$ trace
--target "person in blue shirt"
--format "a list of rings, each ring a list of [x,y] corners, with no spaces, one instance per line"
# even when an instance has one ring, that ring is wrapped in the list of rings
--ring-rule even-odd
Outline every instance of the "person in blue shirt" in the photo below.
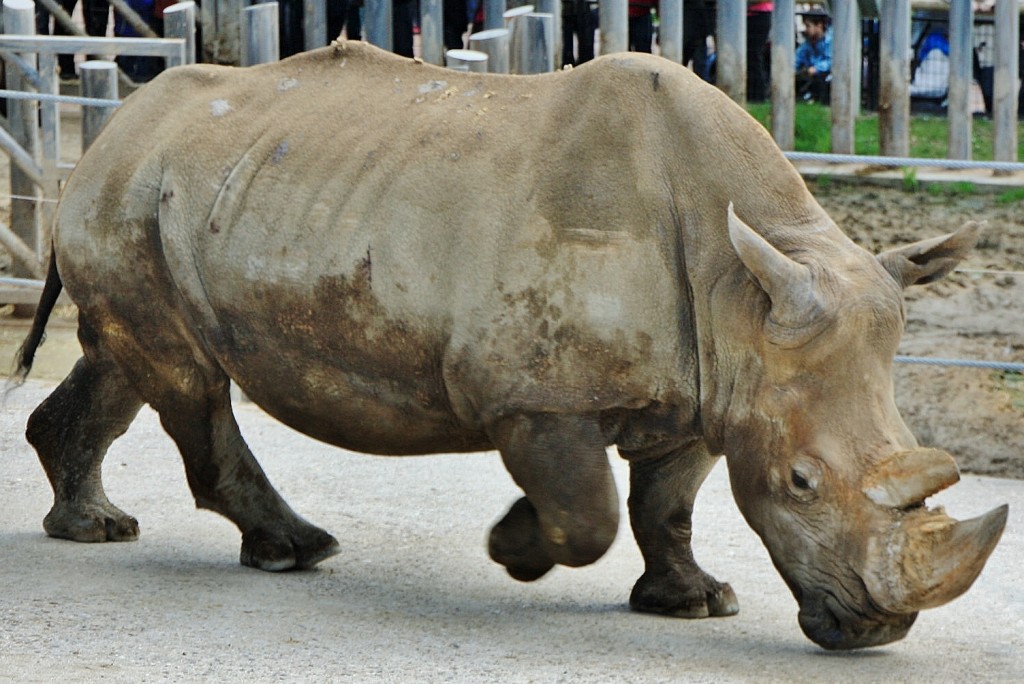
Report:
[[[831,78],[832,54],[832,37],[828,16],[818,10],[803,15],[805,41],[798,46],[795,54],[796,88],[798,96],[806,101],[817,101],[827,104],[829,100],[829,86]]]

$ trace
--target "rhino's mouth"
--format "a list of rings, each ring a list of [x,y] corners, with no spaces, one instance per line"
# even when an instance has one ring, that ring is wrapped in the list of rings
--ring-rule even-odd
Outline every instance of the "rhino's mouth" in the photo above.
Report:
[[[917,617],[917,613],[872,618],[857,614],[847,609],[831,594],[824,593],[812,596],[800,602],[799,623],[804,634],[815,643],[828,650],[848,650],[882,645],[902,639],[908,632]]]

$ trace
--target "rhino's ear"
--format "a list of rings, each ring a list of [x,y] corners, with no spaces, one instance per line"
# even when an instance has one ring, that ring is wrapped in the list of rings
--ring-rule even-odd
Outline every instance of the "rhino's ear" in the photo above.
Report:
[[[730,240],[741,261],[770,299],[771,305],[770,322],[776,328],[796,331],[810,327],[823,317],[823,308],[812,280],[810,270],[804,265],[793,260],[778,250],[739,218],[730,202],[728,209],[728,227]]]
[[[876,257],[882,265],[902,287],[933,282],[951,272],[975,245],[979,238],[980,230],[984,227],[984,223],[971,221],[966,223],[957,231],[951,234],[917,242],[883,252]]]

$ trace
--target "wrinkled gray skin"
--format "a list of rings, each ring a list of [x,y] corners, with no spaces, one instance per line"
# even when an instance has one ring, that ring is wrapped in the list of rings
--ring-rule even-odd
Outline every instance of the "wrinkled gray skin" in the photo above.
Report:
[[[555,565],[582,566],[601,558],[616,535],[619,507],[605,448],[613,443],[631,466],[629,512],[646,568],[629,601],[638,610],[690,618],[735,614],[734,592],[698,567],[691,552],[691,514],[696,492],[719,454],[725,453],[737,502],[796,596],[805,633],[826,648],[854,648],[900,639],[920,609],[949,600],[969,587],[1000,536],[1006,508],[962,525],[921,505],[925,497],[956,481],[956,465],[942,452],[918,449],[893,405],[890,370],[902,328],[901,289],[948,273],[976,241],[976,227],[875,258],[849,241],[822,210],[762,128],[726,98],[675,64],[642,55],[605,57],[574,71],[530,78],[458,74],[388,55],[363,44],[343,43],[275,64],[243,70],[209,66],[173,69],[130,98],[76,168],[64,192],[54,232],[55,265],[21,364],[25,374],[61,281],[79,308],[83,359],[30,419],[27,432],[52,483],[56,502],[43,523],[49,535],[82,541],[135,540],[138,522],[109,502],[99,480],[104,452],[148,402],[180,449],[196,504],[228,516],[242,531],[241,563],[268,570],[310,567],[339,551],[335,538],[296,515],[270,485],[239,433],[229,404],[229,378],[270,414],[308,435],[349,449],[389,455],[497,449],[524,495],[492,531],[489,554],[519,580],[538,579]]]

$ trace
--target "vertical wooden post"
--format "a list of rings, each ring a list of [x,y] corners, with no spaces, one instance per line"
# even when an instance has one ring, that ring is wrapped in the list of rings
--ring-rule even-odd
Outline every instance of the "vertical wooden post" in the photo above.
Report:
[[[43,251],[40,232],[41,227],[40,196],[39,188],[33,180],[13,162],[10,169],[11,217],[11,229],[39,258]],[[10,99],[8,103],[8,121],[11,134],[35,163],[39,164],[39,132],[38,125],[39,107],[36,101]],[[35,35],[35,4],[30,0],[3,0],[3,12],[4,32],[15,35]],[[23,87],[24,79],[16,66],[8,65],[6,71],[7,88],[13,90],[29,90]],[[16,277],[35,277],[33,273],[16,259],[12,265],[12,274]],[[35,68],[37,62],[35,53],[26,53],[21,56]]]
[[[954,159],[970,159],[972,155],[972,125],[971,100],[973,44],[972,40],[973,20],[973,0],[951,0],[949,14],[950,67],[948,97],[948,157]]]
[[[1018,89],[1018,76],[1020,41],[1019,20],[1019,0],[997,0],[995,10],[995,63],[993,93],[993,156],[996,161],[1016,161],[1018,141],[1017,127]]]
[[[118,99],[118,82],[117,66],[113,61],[90,60],[83,63],[80,68],[82,95],[85,97],[114,100]],[[84,106],[83,110],[82,129],[82,147],[83,153],[92,144],[116,108],[103,106]]]
[[[241,50],[243,11],[250,0],[203,0],[200,7],[200,15],[203,43],[202,48],[204,59],[213,63],[241,65]]]
[[[244,8],[242,26],[242,66],[249,66],[277,61],[280,57],[279,18],[277,2],[267,2]]]
[[[604,55],[628,51],[628,0],[599,0],[599,26],[600,54]]]
[[[420,15],[421,57],[427,63],[438,65],[443,65],[444,61],[443,15],[443,7],[442,0],[420,0]]]
[[[840,154],[854,154],[854,134],[856,117],[859,111],[859,71],[861,67],[861,57],[859,9],[855,0],[832,0],[833,20],[833,56],[831,94],[831,111],[832,115],[831,144],[832,152]]]
[[[195,29],[197,8],[194,0],[187,0],[172,5],[164,10],[164,37],[169,38],[184,38],[186,43],[184,64],[196,64],[196,33]]]
[[[795,113],[795,53],[795,0],[776,0],[772,17],[771,38],[771,128],[773,137],[782,150],[793,150],[795,145],[794,117]]]
[[[882,155],[897,156],[909,156],[909,91],[910,69],[910,0],[887,0],[881,4],[880,17],[880,85],[879,108],[880,146]]]
[[[746,57],[746,15],[747,3],[743,0],[719,0],[717,4],[716,53],[717,86],[738,104],[746,104],[746,74],[747,70]]]
[[[661,56],[674,62],[681,63],[683,55],[684,41],[683,12],[683,0],[661,0],[659,7],[659,14],[660,24],[658,34],[658,40]]]

